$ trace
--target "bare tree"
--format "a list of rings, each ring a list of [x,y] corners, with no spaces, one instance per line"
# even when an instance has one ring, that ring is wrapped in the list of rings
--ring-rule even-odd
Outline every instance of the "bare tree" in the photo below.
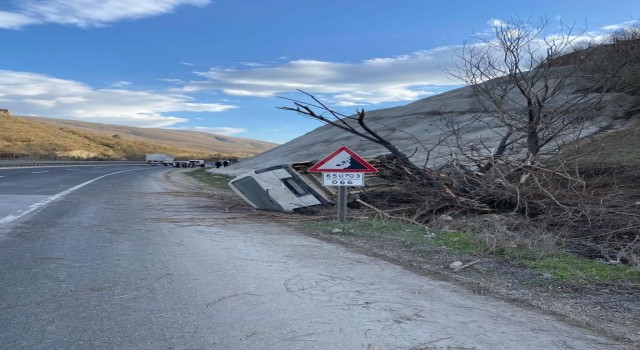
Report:
[[[596,119],[599,106],[602,101],[602,94],[596,93],[597,88],[602,86],[602,81],[597,82],[591,77],[585,76],[581,69],[588,57],[575,56],[571,64],[565,64],[561,58],[569,52],[582,33],[574,33],[573,27],[565,26],[560,34],[544,37],[544,31],[550,23],[546,18],[534,23],[516,18],[506,22],[498,21],[494,24],[492,36],[476,35],[478,42],[473,44],[465,44],[460,57],[462,64],[454,70],[453,75],[473,88],[485,113],[494,116],[493,120],[502,128],[501,136],[492,156],[498,158],[504,156],[510,146],[517,145],[516,151],[526,150],[526,160],[530,163],[536,160],[544,147],[555,142],[562,142],[580,133],[587,123]],[[579,81],[593,80],[589,83],[575,84]]]
[[[614,32],[610,37],[610,42],[614,44],[623,41],[627,41],[636,40],[640,39],[640,23],[636,23],[628,27],[620,29]]]
[[[314,104],[307,103],[297,100],[286,99],[292,101],[295,107],[279,107],[279,109],[293,111],[350,133],[382,146],[388,150],[393,156],[397,163],[400,173],[407,177],[421,179],[427,184],[433,187],[441,188],[442,184],[432,172],[425,168],[421,168],[417,166],[410,160],[410,156],[401,151],[398,147],[368,126],[365,120],[366,115],[364,109],[357,111],[355,116],[348,116],[338,112],[328,107],[314,96],[304,91],[299,91],[314,100]],[[323,112],[329,113],[330,117],[324,116]],[[322,112],[317,112],[312,108],[314,107]],[[355,125],[359,125],[360,129],[356,128]]]
[[[499,136],[495,143],[491,159],[485,161],[484,171],[494,170],[477,188],[481,201],[493,207],[520,213],[543,223],[551,229],[561,228],[561,236],[571,248],[587,256],[598,256],[637,264],[640,248],[637,238],[638,216],[637,207],[626,204],[632,202],[635,195],[622,189],[625,183],[621,175],[624,168],[612,165],[602,170],[610,184],[602,191],[591,170],[598,166],[587,156],[584,161],[576,161],[576,157],[586,155],[566,146],[595,131],[613,116],[605,116],[617,93],[622,93],[628,101],[636,95],[635,103],[628,102],[626,115],[637,113],[639,43],[635,27],[615,33],[609,42],[585,44],[583,32],[575,33],[573,26],[563,26],[560,34],[544,36],[550,22],[544,18],[536,23],[516,18],[505,22],[495,22],[491,36],[477,35],[477,43],[465,45],[460,56],[462,64],[452,74],[472,87],[482,108],[483,117]],[[541,158],[546,148],[555,150],[564,149],[562,156],[549,161]],[[570,162],[574,169],[566,167]]]

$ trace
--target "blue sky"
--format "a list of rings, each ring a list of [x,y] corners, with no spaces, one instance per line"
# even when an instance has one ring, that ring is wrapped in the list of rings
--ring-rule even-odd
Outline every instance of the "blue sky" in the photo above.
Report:
[[[445,68],[452,63],[459,48],[474,33],[487,31],[493,21],[518,17],[536,19],[546,15],[550,20],[549,35],[557,28],[558,20],[584,29],[593,37],[604,36],[619,28],[637,23],[640,18],[640,1],[540,0],[532,1],[326,0],[0,0],[0,108],[8,108],[16,115],[32,115],[103,123],[202,131],[281,143],[286,142],[318,127],[321,123],[276,108],[292,105],[278,96],[303,99],[297,88],[312,93],[341,112],[351,114],[357,109],[370,110],[406,104],[460,86],[446,75]]]

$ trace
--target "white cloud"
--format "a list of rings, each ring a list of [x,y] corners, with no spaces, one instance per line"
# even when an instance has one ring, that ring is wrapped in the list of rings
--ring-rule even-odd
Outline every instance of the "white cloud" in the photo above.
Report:
[[[102,123],[126,125],[144,127],[168,127],[188,120],[165,114],[173,112],[219,112],[234,108],[236,106],[226,104],[204,103],[195,103],[191,97],[181,94],[166,94],[144,91],[133,91],[122,89],[94,89],[82,83],[49,77],[41,74],[0,70],[0,104],[16,114],[37,115],[56,118],[75,119]]]
[[[445,72],[454,66],[460,52],[460,46],[454,45],[397,56],[372,58],[358,62],[335,62],[303,59],[291,60],[284,63],[262,65],[249,62],[242,62],[234,69],[227,67],[215,67],[203,72],[194,72],[203,79],[190,82],[177,90],[181,92],[216,91],[233,96],[270,97],[300,90],[317,95],[322,94],[330,104],[344,106],[350,106],[405,101],[414,101],[459,84]],[[512,35],[522,35],[517,26],[506,20],[492,18],[487,21],[487,27],[484,32],[476,33],[476,36],[487,40],[474,45],[490,44],[495,34],[494,27],[501,27]],[[606,31],[583,33],[581,37],[571,36],[570,40],[577,44],[584,41],[599,40],[605,37]],[[604,28],[610,31],[639,23],[635,20]],[[544,39],[531,41],[532,48],[536,45],[545,46]],[[555,33],[549,33],[547,39],[554,38]]]
[[[50,108],[54,107],[57,105],[56,101],[52,100],[29,99],[24,99],[23,102],[29,104],[39,107]]]
[[[492,28],[499,27],[503,27],[507,25],[509,23],[505,21],[498,19],[492,18],[486,23]]]
[[[640,25],[640,20],[629,20],[631,21],[621,22],[623,23],[614,24],[602,27],[601,29],[608,32],[615,31],[632,27]]]
[[[110,88],[120,88],[132,85],[132,83],[131,82],[123,81],[119,81],[110,85]]]
[[[166,82],[172,84],[176,84],[180,85],[181,84],[185,84],[185,82],[184,81],[180,79],[170,78],[163,78],[161,79],[156,79],[159,81]]]
[[[225,127],[196,127],[192,130],[210,133],[230,136],[242,133],[247,132],[247,130],[243,128]]]
[[[294,60],[278,66],[268,67],[252,67],[244,69],[213,68],[208,71],[195,73],[206,80],[195,81],[183,87],[180,91],[189,92],[207,90],[218,90],[230,95],[243,96],[267,97],[300,89],[313,94],[326,94],[338,105],[353,105],[372,104],[395,101],[409,101],[430,95],[429,87],[455,85],[443,70],[443,64],[449,63],[455,57],[457,47],[444,47],[435,50],[421,51],[407,55],[383,58],[375,58],[355,63],[341,63],[312,60]]]
[[[202,6],[208,5],[212,0],[104,0],[100,1],[90,0],[14,0],[16,12],[0,12],[0,28],[11,29],[16,29],[24,26],[41,23],[52,23],[85,27],[96,27],[123,20],[129,20],[155,16],[172,12],[178,7],[183,5]]]
[[[30,16],[19,13],[14,13],[10,12],[0,11],[0,28],[7,29],[17,29],[27,25],[35,24],[39,22],[38,20]]]
[[[332,98],[337,101],[339,106],[355,106],[371,104],[375,104],[392,101],[414,101],[421,98],[435,94],[436,93],[425,90],[413,90],[401,87],[397,88],[390,87],[382,90],[366,91],[355,91],[347,93],[337,94]]]
[[[239,64],[250,67],[263,67],[264,65],[263,63],[251,62],[240,62]]]
[[[253,90],[231,89],[223,89],[222,91],[226,94],[236,96],[240,96],[240,97],[244,96],[257,97],[271,97],[274,95],[273,92],[260,92]]]

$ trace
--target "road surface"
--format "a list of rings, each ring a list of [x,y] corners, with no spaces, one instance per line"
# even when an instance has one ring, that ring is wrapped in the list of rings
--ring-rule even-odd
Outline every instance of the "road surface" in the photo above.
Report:
[[[454,285],[420,276],[399,267],[313,238],[277,224],[254,212],[229,210],[212,195],[166,180],[168,172],[185,171],[154,167],[116,169],[71,179],[63,172],[56,176],[67,180],[47,180],[52,190],[27,188],[38,184],[24,177],[27,186],[0,186],[0,200],[25,196],[48,196],[68,192],[28,213],[6,222],[0,229],[0,348],[8,349],[423,349],[626,349],[613,340],[550,316],[473,294]]]
[[[0,168],[0,225],[5,225],[63,196],[68,192],[88,184],[110,174],[130,171],[150,169],[147,165],[141,166],[137,165],[129,166],[115,165],[117,166],[74,166],[11,168]]]

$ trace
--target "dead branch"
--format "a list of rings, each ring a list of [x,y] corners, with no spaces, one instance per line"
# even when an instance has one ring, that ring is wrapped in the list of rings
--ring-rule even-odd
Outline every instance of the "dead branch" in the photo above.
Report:
[[[356,199],[356,202],[360,203],[362,205],[375,211],[382,217],[389,219],[404,221],[420,226],[424,227],[427,232],[430,231],[428,227],[422,223],[409,219],[389,214],[367,203],[360,199]]]
[[[483,260],[476,260],[469,263],[463,265],[454,269],[454,270],[452,271],[457,272],[461,270],[476,264],[482,261]]]

